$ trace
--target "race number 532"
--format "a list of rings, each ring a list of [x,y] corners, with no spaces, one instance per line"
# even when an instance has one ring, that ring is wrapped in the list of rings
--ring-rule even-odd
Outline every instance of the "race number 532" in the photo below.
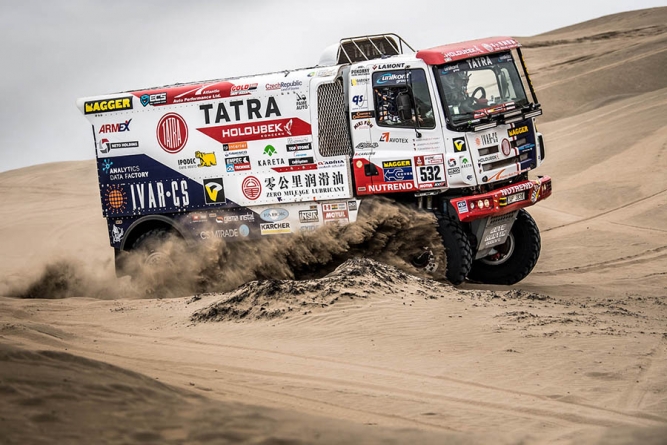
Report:
[[[442,170],[440,165],[430,165],[424,166],[419,167],[419,172],[420,182],[434,182],[443,180],[442,174]]]

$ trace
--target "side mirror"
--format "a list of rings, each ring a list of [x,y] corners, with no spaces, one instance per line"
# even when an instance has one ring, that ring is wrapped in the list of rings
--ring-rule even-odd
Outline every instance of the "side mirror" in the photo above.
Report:
[[[410,97],[408,93],[399,93],[396,99],[397,103],[398,111],[398,115],[402,121],[410,121],[412,118],[412,102]]]

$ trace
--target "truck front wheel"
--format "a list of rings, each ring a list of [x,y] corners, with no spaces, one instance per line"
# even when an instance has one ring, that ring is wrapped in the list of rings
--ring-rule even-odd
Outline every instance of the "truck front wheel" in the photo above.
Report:
[[[505,243],[496,247],[492,255],[475,260],[468,275],[469,280],[487,284],[511,285],[520,281],[530,273],[536,264],[540,254],[541,242],[539,230],[535,222],[528,212],[523,209],[518,212],[517,218]]]
[[[459,221],[442,214],[436,213],[438,220],[438,231],[440,235],[445,249],[446,259],[446,277],[448,281],[455,285],[461,284],[466,278],[470,270],[472,263],[472,251],[469,240]]]

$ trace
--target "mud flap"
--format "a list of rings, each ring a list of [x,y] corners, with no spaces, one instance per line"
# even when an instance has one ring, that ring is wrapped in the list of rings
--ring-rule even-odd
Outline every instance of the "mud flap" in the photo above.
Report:
[[[518,213],[518,210],[507,214],[477,220],[473,224],[473,229],[478,241],[476,252],[475,259],[486,257],[492,252],[494,247],[504,243],[509,235]]]

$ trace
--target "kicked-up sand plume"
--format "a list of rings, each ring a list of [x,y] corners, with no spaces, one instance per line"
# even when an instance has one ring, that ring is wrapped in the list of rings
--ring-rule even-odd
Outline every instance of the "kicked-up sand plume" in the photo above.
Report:
[[[295,237],[277,244],[224,245],[189,256],[166,275],[147,276],[143,280],[116,279],[92,161],[39,165],[0,175],[0,443],[344,443],[667,444],[667,119],[667,7],[612,15],[530,38],[519,38],[545,115],[538,125],[545,138],[546,159],[539,172],[553,177],[554,196],[530,209],[542,233],[542,254],[533,272],[516,286],[483,286],[467,283],[455,288],[433,276],[411,266],[410,258],[424,248],[438,249],[433,218],[376,200],[356,225],[327,228],[311,237]]]

